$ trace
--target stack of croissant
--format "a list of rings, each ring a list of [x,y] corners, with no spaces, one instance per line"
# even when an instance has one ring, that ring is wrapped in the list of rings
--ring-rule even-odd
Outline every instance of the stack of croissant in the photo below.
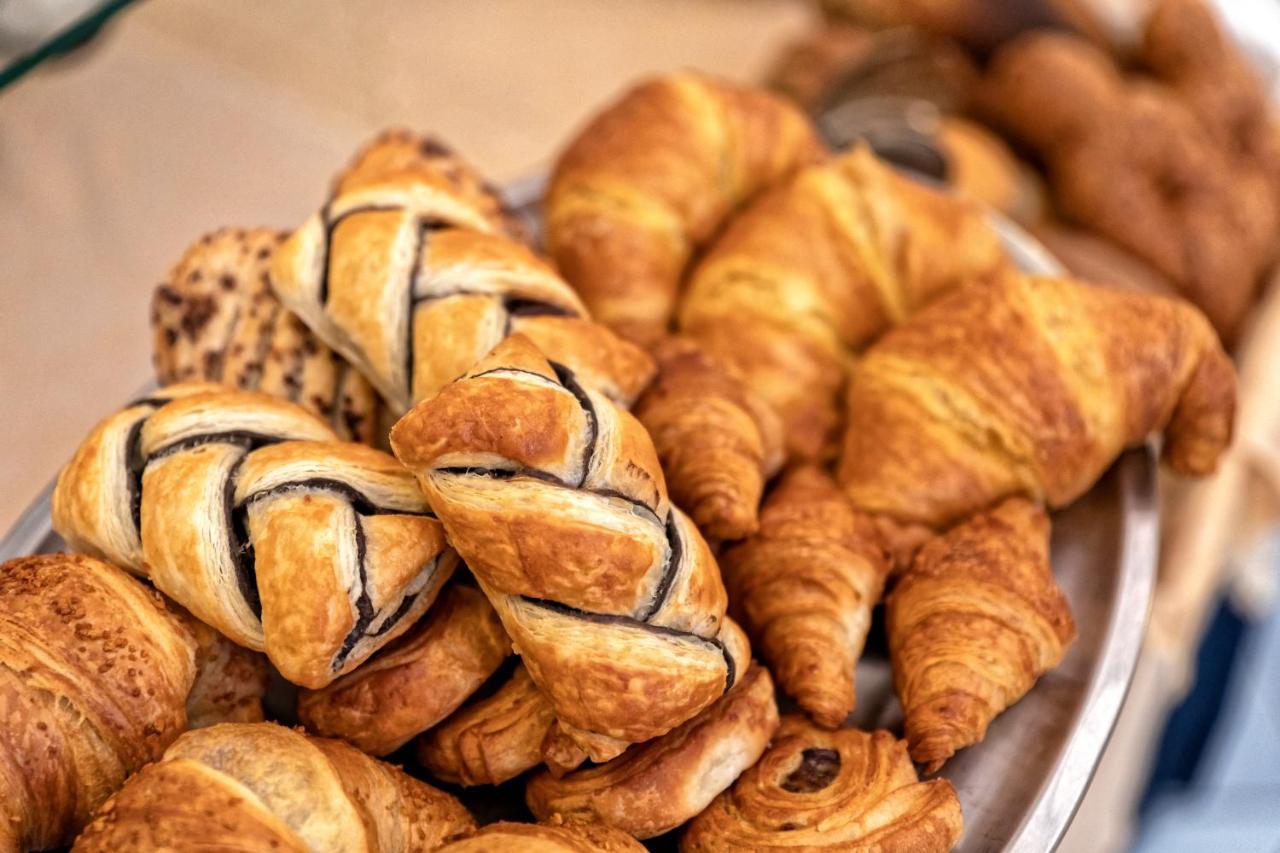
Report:
[[[798,108],[762,92],[685,72],[643,82],[586,125],[557,162],[544,202],[545,257],[487,182],[441,143],[398,130],[378,137],[338,176],[321,208],[297,230],[224,229],[194,244],[156,292],[152,313],[160,388],[102,420],[60,473],[53,500],[54,525],[73,553],[18,558],[0,568],[0,849],[170,849],[623,851],[662,835],[691,851],[759,849],[947,851],[961,838],[961,802],[938,770],[1063,659],[1076,630],[1049,563],[1049,511],[1085,493],[1124,449],[1163,433],[1163,457],[1176,472],[1207,475],[1231,438],[1235,374],[1208,321],[1187,302],[1020,274],[981,211],[893,172],[865,150],[829,155]],[[855,669],[880,603],[905,732],[854,729]],[[476,824],[469,789],[493,785],[525,803],[536,822]],[[297,689],[274,697],[268,723],[262,700],[270,671]]]

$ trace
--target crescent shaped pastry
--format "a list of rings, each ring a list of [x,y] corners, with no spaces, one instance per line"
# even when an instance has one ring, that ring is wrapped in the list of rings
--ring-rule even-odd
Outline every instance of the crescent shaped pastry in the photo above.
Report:
[[[399,414],[467,371],[506,336],[518,330],[582,375],[584,381],[628,405],[652,376],[652,364],[644,352],[590,321],[574,291],[524,244],[508,235],[502,208],[465,163],[443,155],[400,169],[359,169],[339,183],[339,192],[279,248],[269,273],[276,293],[317,335],[355,365],[381,393],[392,410]]]
[[[60,474],[53,498],[54,527],[73,545],[128,559],[124,564],[147,575],[159,589],[236,643],[266,654],[285,678],[301,686],[322,687],[404,632],[428,608],[458,562],[409,474],[388,455],[363,445],[339,442],[328,428],[299,406],[259,393],[178,384],[99,423]]]
[[[599,321],[647,347],[667,331],[687,262],[734,210],[760,191],[804,165],[820,160],[826,152],[809,120],[798,107],[761,89],[739,86],[704,75],[686,72],[652,78],[635,86],[599,114],[570,143],[555,166],[544,204],[546,240],[553,259]]]
[[[644,840],[675,828],[700,812],[761,756],[779,724],[772,682],[766,669],[753,664],[735,688],[689,722],[659,738],[630,748],[621,756],[605,764],[576,771],[558,779],[547,770],[530,779],[525,798],[532,812],[542,820],[558,814],[567,819],[600,821]]]
[[[166,751],[162,760],[136,773],[104,807],[71,849],[81,853],[199,849],[309,851],[406,853],[434,849],[447,838],[475,828],[474,819],[456,799],[339,741],[313,738],[273,723],[219,725],[184,734]]]
[[[721,562],[734,611],[781,686],[818,723],[829,728],[838,728],[855,708],[854,673],[870,627],[873,607],[879,602],[889,565],[872,519],[855,510],[828,474],[819,467],[809,466],[789,470],[771,492],[764,505],[760,532],[727,552]]]
[[[415,408],[395,425],[390,439],[396,456],[414,473],[450,538],[497,610],[530,675],[550,701],[561,724],[583,732],[579,741],[595,760],[671,730],[719,698],[733,685],[749,657],[745,635],[725,617],[726,597],[715,561],[694,525],[670,503],[651,440],[638,421],[597,392],[583,386],[568,367],[548,360],[527,337],[513,334],[467,374]]]
[[[69,553],[20,558],[0,564],[0,720],[0,849],[8,851],[42,850],[65,846],[95,810],[134,771],[155,758],[188,726],[185,707],[195,676],[195,643],[178,615],[168,609],[160,596],[120,569],[93,558]]]
[[[395,642],[385,647],[358,668],[319,690],[301,690],[297,708],[299,722],[315,734],[343,739],[371,755],[385,756],[446,718],[485,683],[511,653],[510,643],[493,608],[479,589],[456,582],[446,587],[425,617]]]
[[[440,853],[633,853],[641,853],[645,848],[624,832],[596,823],[550,823],[528,824],[503,821],[487,825],[468,836],[439,848]]]
[[[856,507],[895,523],[939,529],[1017,493],[1058,508],[1072,501],[1092,486],[1122,451],[1162,431],[1164,460],[1179,474],[1200,475],[1211,473],[1232,435],[1236,382],[1234,368],[1204,315],[1185,301],[1135,292],[1121,292],[1071,280],[1014,276],[963,287],[939,299],[872,346],[855,369],[847,395],[848,422],[838,477]]]
[[[324,419],[341,438],[370,444],[384,439],[380,398],[364,377],[314,335],[293,313],[284,308],[271,290],[267,272],[275,251],[288,234],[268,228],[228,228],[206,235],[188,249],[154,293],[152,301],[153,355],[157,377],[162,385],[200,380],[220,383],[247,390],[259,390],[296,402]]]
[[[919,782],[904,743],[885,731],[867,732],[854,729],[826,731],[797,716],[786,716],[765,756],[688,825],[680,841],[681,853],[708,853],[726,850],[846,851],[860,853],[945,853],[955,847],[963,828],[960,804],[950,783],[942,779]]]
[[[906,735],[912,759],[933,773],[958,750],[984,739],[989,722],[1024,695],[1041,675],[1058,665],[1076,632],[1067,600],[1053,579],[1049,561],[1049,521],[1045,511],[1023,498],[1011,498],[989,512],[981,513],[923,545],[912,564],[896,582],[886,604],[886,626],[895,685],[904,710]]]
[[[994,230],[975,203],[944,195],[897,174],[863,146],[847,154],[804,170],[764,194],[731,221],[690,274],[688,288],[679,310],[679,329],[700,342],[782,417],[787,451],[792,458],[811,460],[830,455],[838,438],[839,400],[853,357],[874,338],[940,294],[975,279],[990,280],[1012,269]]]

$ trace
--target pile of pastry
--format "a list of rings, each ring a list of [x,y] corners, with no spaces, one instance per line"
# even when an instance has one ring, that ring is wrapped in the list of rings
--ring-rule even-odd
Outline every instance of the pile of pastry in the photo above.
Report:
[[[1019,274],[980,209],[899,176],[864,150],[828,153],[799,109],[766,93],[683,73],[634,87],[585,126],[559,158],[541,210],[543,254],[491,187],[440,143],[401,132],[379,136],[340,174],[320,209],[294,232],[225,229],[194,244],[155,293],[153,323],[160,388],[99,422],[61,472],[53,499],[54,524],[72,553],[16,559],[0,568],[0,848],[316,850],[629,850],[658,835],[686,850],[793,849],[948,851],[962,835],[961,802],[938,770],[1062,659],[1076,629],[1049,565],[1047,512],[1084,494],[1123,449],[1163,433],[1163,458],[1175,472],[1207,474],[1231,439],[1235,373],[1204,315],[1184,301]],[[855,667],[881,603],[904,734],[851,728]],[[478,823],[459,798],[488,785],[525,802],[535,822]],[[262,712],[268,671],[297,687],[295,706]]]

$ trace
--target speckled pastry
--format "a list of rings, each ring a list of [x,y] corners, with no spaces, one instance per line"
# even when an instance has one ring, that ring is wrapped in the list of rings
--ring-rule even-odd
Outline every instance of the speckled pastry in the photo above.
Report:
[[[268,228],[228,228],[206,235],[190,247],[155,291],[152,300],[153,356],[158,380],[164,385],[195,380],[216,382],[247,390],[259,390],[296,402],[323,418],[342,439],[371,443],[383,440],[380,398],[363,376],[315,336],[294,314],[283,307],[272,291],[266,274],[275,251],[288,234]]]
[[[537,688],[525,668],[518,665],[507,679],[490,695],[472,700],[446,720],[423,735],[417,742],[416,753],[419,761],[438,779],[465,786],[494,785],[507,781],[538,765],[543,760],[543,742],[555,719],[551,705]]]
[[[641,853],[645,848],[624,832],[596,823],[553,823],[527,824],[502,821],[488,825],[464,838],[452,842],[439,849],[440,853],[633,853]]]
[[[428,607],[458,562],[409,475],[390,456],[363,445],[340,442],[324,424],[298,406],[260,393],[178,384],[99,423],[60,474],[53,498],[54,526],[71,545],[107,555],[148,576],[158,588],[234,642],[266,653],[285,678],[303,686],[320,687],[352,668],[409,628]]]
[[[556,778],[547,770],[533,777],[526,788],[526,801],[535,815],[544,820],[558,814],[570,820],[598,820],[644,840],[671,830],[697,814],[761,756],[779,723],[772,682],[765,668],[753,664],[734,689],[690,721],[656,740],[634,746],[613,761]]]
[[[183,613],[184,624],[195,640],[196,677],[186,703],[188,726],[194,729],[225,722],[261,722],[264,718],[263,701],[268,681],[267,661],[263,655],[233,643],[205,624]]]
[[[468,370],[509,333],[520,331],[579,373],[588,384],[629,405],[652,375],[652,364],[643,352],[587,319],[585,308],[569,286],[525,245],[508,235],[502,209],[465,164],[456,158],[444,156],[419,161],[411,167],[348,177],[338,183],[342,190],[280,246],[269,274],[276,293],[315,333],[351,361],[377,387],[394,412],[401,413]]]
[[[66,845],[94,811],[135,770],[157,757],[187,726],[185,705],[195,677],[195,643],[178,615],[167,608],[159,595],[121,570],[96,559],[67,553],[22,558],[0,564],[0,761],[0,849],[7,851],[42,850]]]
[[[320,690],[300,690],[297,709],[299,722],[318,735],[341,738],[370,754],[380,756],[393,752],[416,735],[432,727],[452,713],[494,673],[511,652],[510,643],[493,608],[479,589],[455,582],[446,588],[424,618],[411,630],[370,658],[366,663]]]
[[[714,559],[692,522],[670,504],[652,442],[640,423],[601,394],[583,386],[566,366],[549,361],[524,335],[513,335],[458,381],[402,418],[391,433],[396,456],[414,473],[450,538],[494,605],[529,672],[554,707],[559,722],[583,733],[577,739],[596,761],[671,730],[723,695],[741,674],[750,655],[744,634],[725,616],[726,597]]]
[[[219,725],[184,734],[165,753],[163,759],[137,773],[99,812],[97,818],[76,841],[73,850],[83,853],[166,850],[254,850],[406,853],[434,849],[447,838],[474,829],[476,821],[455,798],[376,760],[339,741],[314,738],[272,723]]]
[[[799,716],[786,716],[765,756],[688,825],[680,841],[681,853],[717,853],[728,850],[846,851],[850,853],[945,853],[955,847],[963,828],[960,804],[950,783],[942,779],[919,782],[904,743],[885,731],[867,732],[854,729],[824,731]]]

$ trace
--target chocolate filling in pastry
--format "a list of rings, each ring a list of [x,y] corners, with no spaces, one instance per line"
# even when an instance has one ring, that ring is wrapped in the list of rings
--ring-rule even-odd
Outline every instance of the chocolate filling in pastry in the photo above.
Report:
[[[836,750],[823,748],[808,748],[803,750],[800,765],[781,782],[782,789],[792,793],[812,793],[828,787],[835,779],[839,773],[841,765],[840,755]]]

